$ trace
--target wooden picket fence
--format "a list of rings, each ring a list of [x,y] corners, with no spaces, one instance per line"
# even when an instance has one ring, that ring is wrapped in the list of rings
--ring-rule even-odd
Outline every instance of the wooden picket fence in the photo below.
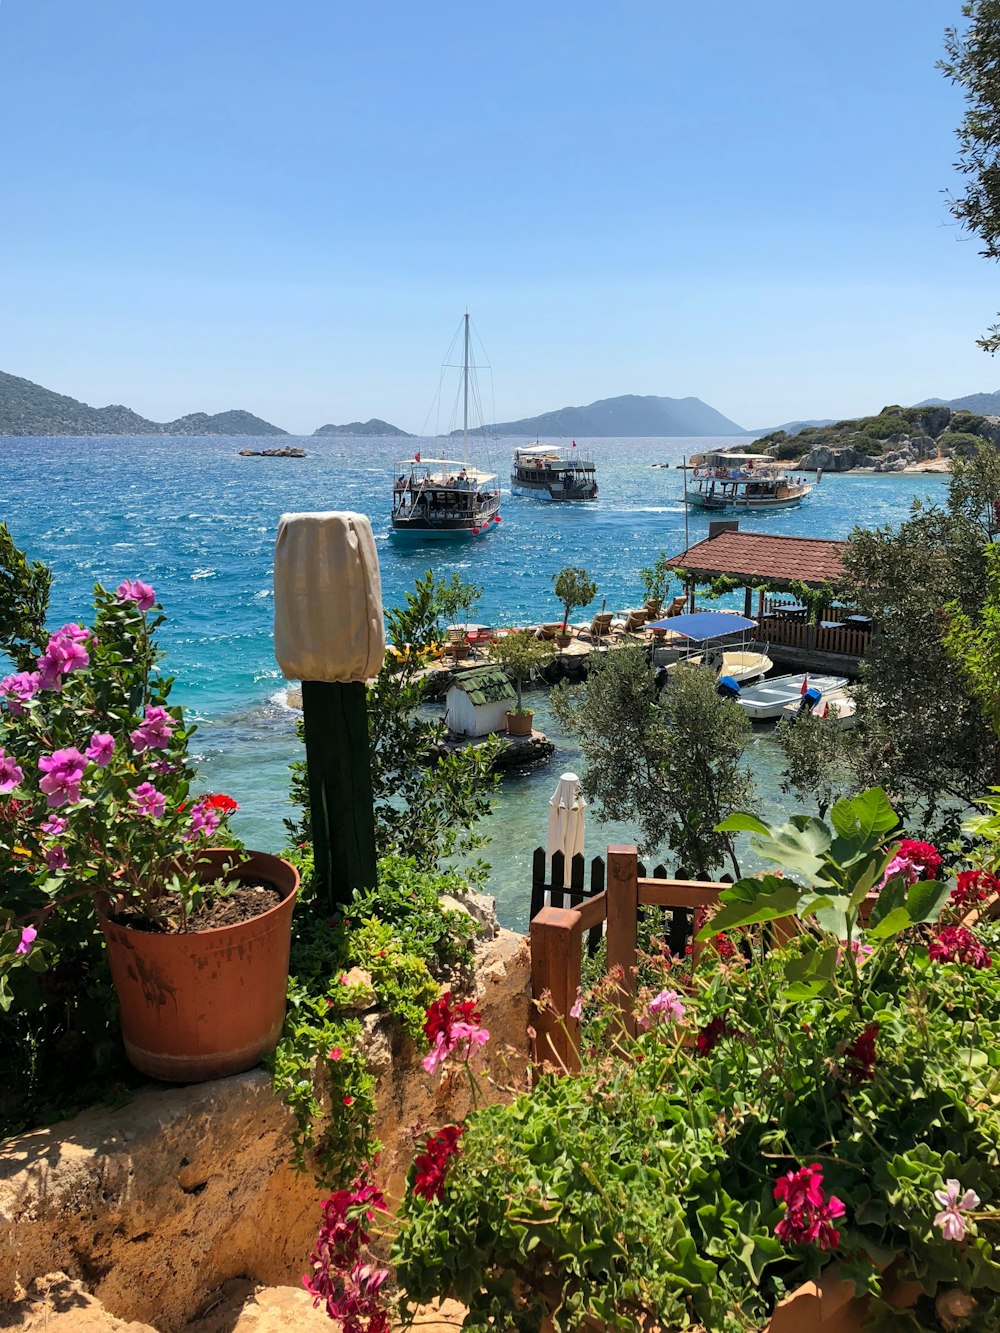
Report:
[[[532,893],[532,917],[529,931],[533,999],[537,1002],[532,1019],[535,1064],[548,1061],[573,1072],[579,1068],[580,1023],[570,1013],[580,989],[585,934],[589,950],[592,940],[605,936],[608,974],[620,969],[617,1001],[624,1030],[633,1033],[638,921],[644,906],[673,909],[668,938],[671,951],[682,955],[690,940],[695,964],[702,948],[693,935],[694,912],[715,906],[726,884],[670,879],[662,866],[647,878],[634,846],[609,846],[606,864],[598,857],[592,865],[591,884],[602,886],[595,892],[584,891],[584,857],[573,857],[569,888],[564,887],[562,857],[553,858],[553,885],[546,885],[544,852],[535,854]],[[543,905],[546,891],[553,897],[550,905]]]

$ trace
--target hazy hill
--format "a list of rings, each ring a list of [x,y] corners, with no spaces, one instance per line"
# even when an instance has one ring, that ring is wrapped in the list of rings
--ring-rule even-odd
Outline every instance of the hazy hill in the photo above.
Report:
[[[769,435],[778,432],[783,432],[788,435],[795,435],[808,428],[814,428],[830,426],[835,424],[834,419],[811,419],[809,420],[799,420],[788,422],[776,427],[759,428],[749,432],[755,435]]]
[[[392,436],[412,438],[410,434],[399,428],[379,419],[373,418],[366,422],[354,422],[342,425],[328,424],[322,426],[313,432],[314,436]]]
[[[945,400],[938,398],[930,398],[915,405],[919,407],[934,406],[947,406],[955,410],[964,410],[986,416],[993,415],[1000,415],[1000,391],[990,393],[977,393],[950,400]]]
[[[694,396],[681,399],[654,396],[623,395],[578,407],[568,407],[534,417],[498,424],[495,429],[498,434],[534,437],[616,437],[727,436],[748,434],[743,428]]]
[[[95,408],[64,395],[58,394],[26,379],[0,372],[0,435],[32,436],[37,435],[187,435],[210,434],[239,435],[283,435],[288,433],[247,412],[238,410],[214,414],[195,413],[167,423],[155,423],[120,405]]]

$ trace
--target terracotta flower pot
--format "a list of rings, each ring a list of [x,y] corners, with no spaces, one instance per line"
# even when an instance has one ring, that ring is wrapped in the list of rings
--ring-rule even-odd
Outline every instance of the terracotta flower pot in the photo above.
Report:
[[[533,726],[533,712],[517,713],[508,711],[505,715],[508,735],[522,737],[531,735]]]
[[[120,1009],[121,1028],[129,1060],[140,1072],[168,1082],[198,1082],[231,1075],[253,1067],[276,1046],[284,1021],[292,913],[299,880],[295,867],[277,857],[262,853],[252,853],[225,875],[228,879],[267,880],[283,893],[282,901],[260,916],[238,924],[200,932],[161,934],[118,925],[103,912],[99,914]],[[232,852],[212,851],[202,855],[209,863],[205,879],[219,878]]]

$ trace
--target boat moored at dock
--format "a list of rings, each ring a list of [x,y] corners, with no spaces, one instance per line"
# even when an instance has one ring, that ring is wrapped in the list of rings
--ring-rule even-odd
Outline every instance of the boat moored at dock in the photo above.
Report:
[[[807,689],[818,691],[822,699],[844,689],[848,684],[847,677],[800,673],[771,678],[741,690],[735,701],[753,721],[766,721],[781,717],[789,704],[798,704]]]
[[[578,456],[575,441],[570,449],[541,444],[515,448],[511,477],[511,494],[555,501],[593,500],[597,497],[596,466],[593,460]]]

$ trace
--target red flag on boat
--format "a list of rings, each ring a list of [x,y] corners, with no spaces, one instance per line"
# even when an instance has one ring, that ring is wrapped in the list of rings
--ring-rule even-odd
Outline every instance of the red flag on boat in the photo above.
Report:
[[[800,693],[803,696],[809,688],[809,682],[808,673],[804,673]]]
[[[576,441],[574,439],[572,442],[572,447],[575,448],[577,447]]]
[[[418,463],[421,461],[421,456],[419,451],[416,451],[414,455],[414,461]]]

